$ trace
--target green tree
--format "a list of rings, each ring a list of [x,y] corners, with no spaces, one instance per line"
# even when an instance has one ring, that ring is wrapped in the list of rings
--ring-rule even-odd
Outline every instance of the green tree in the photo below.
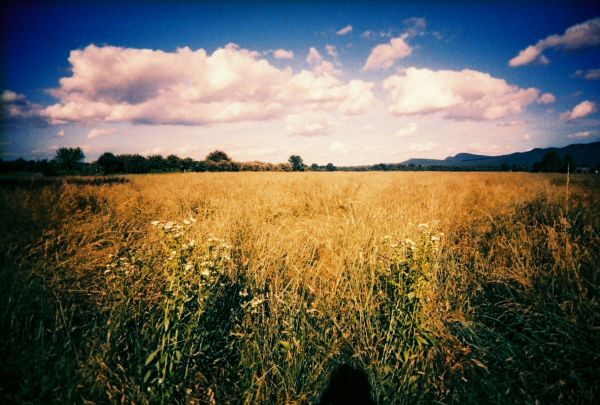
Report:
[[[312,171],[318,171],[319,169],[319,165],[316,163],[312,163],[310,167]]]
[[[550,151],[543,156],[542,160],[541,171],[546,172],[559,172],[562,167],[562,162],[559,154],[555,151]]]
[[[101,155],[95,163],[100,166],[104,174],[110,174],[119,172],[123,171],[123,165],[117,157],[113,154],[109,152],[106,152]]]
[[[151,172],[163,172],[168,170],[168,162],[160,155],[152,155],[147,157],[147,163],[148,167]]]
[[[298,155],[291,155],[288,160],[291,165],[292,169],[292,171],[303,171],[305,170],[305,166],[303,162],[303,159]]]
[[[328,163],[326,166],[326,170],[329,171],[336,171],[337,169],[337,167],[332,163]]]
[[[563,164],[562,171],[566,173],[567,171],[574,172],[575,172],[576,168],[576,163],[574,159],[571,155],[566,155],[564,158]]]
[[[80,168],[85,157],[84,153],[80,147],[72,148],[64,147],[60,148],[56,151],[56,155],[54,159],[60,169],[70,172],[74,171]]]
[[[215,150],[207,155],[206,160],[209,161],[216,162],[220,162],[231,161],[231,158],[224,152],[219,150]]]
[[[182,159],[175,155],[171,154],[171,155],[167,156],[166,160],[168,165],[169,169],[176,171],[181,171],[182,169],[183,164]]]

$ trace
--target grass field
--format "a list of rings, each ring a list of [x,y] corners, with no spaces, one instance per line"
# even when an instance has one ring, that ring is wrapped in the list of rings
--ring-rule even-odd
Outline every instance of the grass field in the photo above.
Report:
[[[335,366],[347,363],[366,371],[376,403],[591,403],[600,401],[600,178],[591,175],[571,176],[568,186],[565,175],[498,173],[206,173],[127,176],[127,183],[6,185],[0,189],[0,402],[37,403],[309,403],[318,401]]]

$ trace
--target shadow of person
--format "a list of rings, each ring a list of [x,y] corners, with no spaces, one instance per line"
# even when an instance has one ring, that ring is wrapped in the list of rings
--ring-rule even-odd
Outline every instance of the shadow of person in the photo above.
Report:
[[[332,374],[327,387],[320,399],[319,405],[375,405],[371,395],[371,388],[367,376],[364,371],[345,364],[337,367]]]

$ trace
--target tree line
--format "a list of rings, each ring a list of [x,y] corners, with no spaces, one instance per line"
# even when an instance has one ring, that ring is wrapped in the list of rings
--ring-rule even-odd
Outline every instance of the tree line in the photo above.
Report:
[[[373,165],[338,167],[331,163],[320,165],[313,163],[308,167],[300,155],[291,155],[286,163],[248,162],[239,162],[232,160],[224,151],[216,150],[208,154],[205,159],[200,161],[189,158],[181,158],[172,154],[165,158],[161,155],[151,155],[146,157],[139,154],[115,154],[108,152],[104,153],[95,161],[91,163],[84,162],[85,156],[83,151],[80,147],[72,148],[64,147],[58,149],[54,158],[50,160],[29,160],[19,159],[11,161],[0,160],[0,172],[19,172],[42,173],[48,176],[76,174],[84,175],[161,173],[172,172],[207,172],[268,171],[421,171],[515,171],[558,172],[575,171],[576,163],[570,155],[562,157],[555,151],[548,152],[541,161],[534,163],[532,167],[521,164],[507,165],[455,166],[387,164],[381,163]]]

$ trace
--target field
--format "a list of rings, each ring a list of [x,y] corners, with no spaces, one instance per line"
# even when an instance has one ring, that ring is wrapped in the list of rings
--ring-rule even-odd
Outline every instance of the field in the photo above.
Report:
[[[7,184],[0,189],[0,394],[3,403],[313,403],[319,400],[335,367],[344,363],[365,371],[376,403],[591,403],[600,401],[600,178],[592,175],[567,176],[520,173],[198,173],[128,176],[126,183],[90,184],[79,182],[31,185]]]

